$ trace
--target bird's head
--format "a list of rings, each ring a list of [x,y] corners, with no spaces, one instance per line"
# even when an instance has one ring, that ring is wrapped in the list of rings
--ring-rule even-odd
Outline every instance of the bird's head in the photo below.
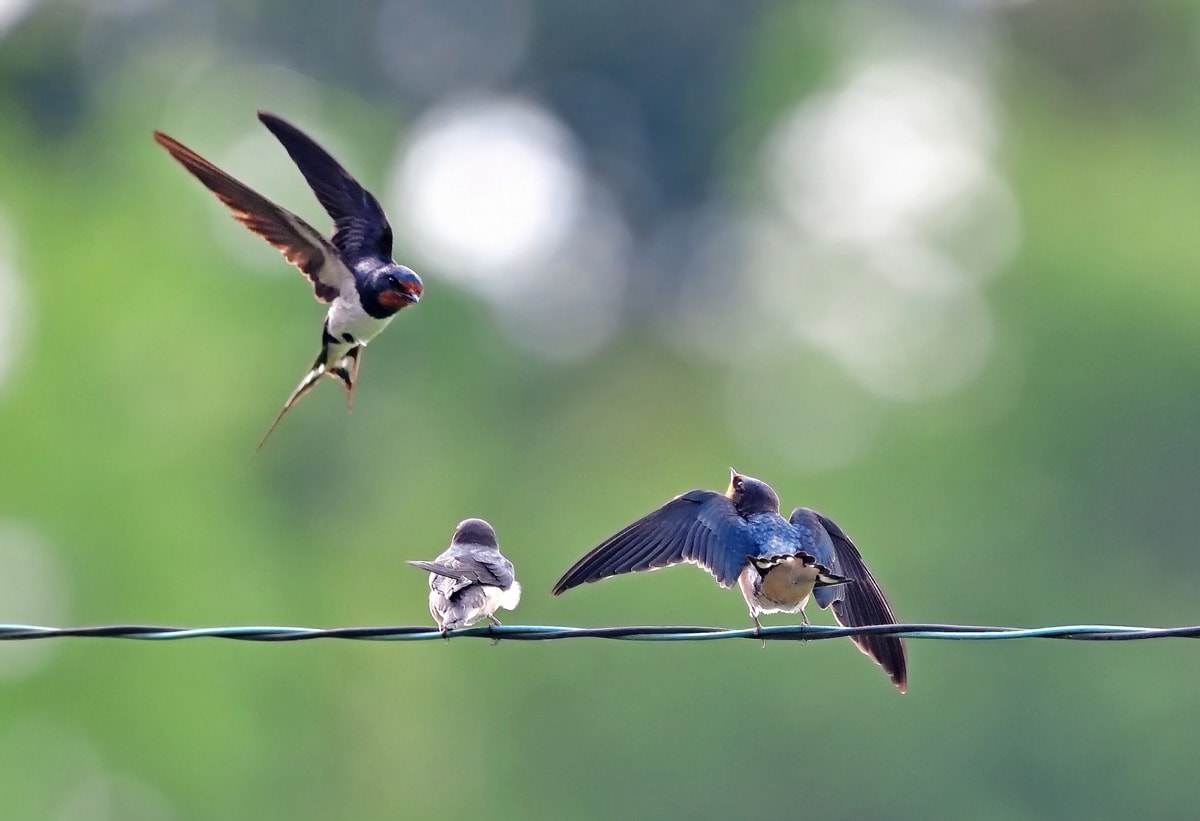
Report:
[[[381,306],[394,312],[412,304],[419,303],[423,290],[423,284],[419,276],[412,270],[404,266],[396,265],[377,274],[378,301]]]
[[[487,521],[476,518],[470,518],[459,523],[456,528],[452,540],[452,544],[467,544],[487,547],[498,548],[498,538],[493,528]]]
[[[779,513],[780,503],[777,494],[768,484],[757,479],[739,474],[735,469],[731,468],[730,483],[725,495],[731,500],[739,513],[744,516],[756,513],[770,512]]]

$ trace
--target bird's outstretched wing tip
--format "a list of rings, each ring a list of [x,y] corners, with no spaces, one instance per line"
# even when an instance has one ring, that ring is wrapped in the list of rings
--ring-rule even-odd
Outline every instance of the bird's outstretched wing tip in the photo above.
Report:
[[[595,581],[595,579],[584,579],[574,578],[569,570],[566,574],[555,583],[551,590],[552,596],[558,596],[574,588],[591,581]]]
[[[882,669],[900,693],[907,693],[907,662],[906,653],[902,640],[894,636],[861,636],[853,638],[854,643],[861,652]]]
[[[208,163],[196,153],[173,137],[159,130],[152,130],[152,136],[155,142],[169,153],[178,161],[186,166],[190,165],[188,161],[198,159],[204,163]]]

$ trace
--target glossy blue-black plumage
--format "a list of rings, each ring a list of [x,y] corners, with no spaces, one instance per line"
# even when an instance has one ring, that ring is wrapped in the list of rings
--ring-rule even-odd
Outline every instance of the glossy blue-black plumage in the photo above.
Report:
[[[620,574],[657,569],[685,562],[697,564],[710,572],[723,587],[731,587],[750,558],[795,555],[799,550],[813,555],[814,536],[808,529],[794,526],[780,516],[778,498],[768,485],[752,478],[738,476],[736,498],[712,490],[692,490],[677,497],[657,510],[634,522],[592,550],[563,575],[552,591],[556,595],[578,585]]]
[[[583,557],[555,585],[553,593],[557,595],[575,586],[619,574],[657,569],[685,562],[698,564],[712,574],[723,588],[735,584],[747,557],[757,552],[754,530],[737,512],[726,497],[715,491],[693,490],[674,499],[659,509],[626,527]]]
[[[423,289],[423,284],[416,272],[392,261],[393,234],[390,224],[378,200],[355,180],[330,154],[304,133],[281,118],[266,112],[259,112],[259,119],[278,139],[303,175],[324,209],[335,222],[335,232],[331,240],[354,277],[359,303],[368,315],[379,320],[389,317],[407,302],[387,299],[388,294],[398,292],[415,301]]]
[[[365,256],[377,256],[387,259],[391,257],[393,241],[392,229],[378,200],[358,183],[332,156],[301,131],[277,116],[259,111],[259,119],[278,139],[299,169],[323,207],[335,223],[337,229],[331,241],[349,261]]]
[[[657,569],[685,562],[694,563],[709,571],[723,587],[731,587],[756,559],[797,556],[831,574],[849,579],[848,583],[814,587],[812,594],[822,610],[831,606],[836,620],[847,627],[896,623],[895,617],[883,593],[850,538],[831,520],[806,508],[797,508],[786,521],[779,513],[779,498],[768,484],[734,473],[728,493],[693,489],[629,525],[593,549],[573,565],[553,587],[554,596],[576,586],[620,574]],[[906,688],[906,660],[902,640],[887,636],[857,636],[852,638],[862,651],[881,665],[901,691]]]
[[[814,588],[813,596],[820,608],[825,609],[831,606],[836,619],[843,625],[897,624],[895,615],[877,582],[852,541],[836,523],[821,514],[806,508],[796,508],[788,519],[794,527],[819,534],[814,543],[814,557],[834,574],[853,579],[855,584]],[[902,641],[894,636],[855,636],[854,640],[866,654],[877,660],[899,685],[906,680],[906,661]]]
[[[260,112],[260,120],[281,142],[328,213],[335,219],[336,232],[329,241],[303,219],[265,198],[179,142],[158,131],[154,139],[218,197],[242,223],[283,252],[286,258],[310,279],[317,299],[330,304],[322,331],[322,343],[317,358],[288,399],[260,443],[260,449],[284,415],[326,375],[340,380],[351,404],[364,346],[380,333],[397,311],[420,301],[424,285],[416,273],[391,259],[392,232],[380,203],[322,148],[292,125],[271,114]]]

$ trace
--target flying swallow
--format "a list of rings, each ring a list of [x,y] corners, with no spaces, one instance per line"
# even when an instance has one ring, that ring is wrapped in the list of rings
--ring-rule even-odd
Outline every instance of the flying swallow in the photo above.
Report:
[[[653,570],[686,562],[702,566],[725,588],[738,584],[756,626],[761,630],[760,613],[800,613],[807,624],[805,609],[811,595],[822,609],[832,606],[837,623],[849,627],[898,623],[888,602],[850,538],[830,519],[806,508],[796,508],[786,521],[780,514],[780,501],[775,491],[764,482],[732,471],[728,491],[693,490],[676,498],[607,539],[575,563],[553,587],[554,596],[582,584],[620,574]],[[882,667],[902,693],[907,689],[906,658],[902,641],[895,636],[863,635],[852,637],[859,649]]]
[[[433,561],[408,561],[411,565],[429,572],[429,609],[442,634],[454,629],[468,627],[485,617],[494,625],[502,624],[493,614],[499,607],[514,611],[520,600],[521,586],[515,579],[514,565],[500,553],[496,533],[489,523],[481,519],[471,518],[461,522],[456,528],[449,547]]]
[[[259,111],[259,119],[282,144],[335,224],[335,233],[329,241],[301,218],[263,197],[171,137],[155,130],[154,139],[230,208],[235,218],[282,252],[287,260],[311,280],[317,300],[330,304],[322,329],[320,354],[285,403],[258,445],[260,450],[284,415],[327,374],[341,381],[347,392],[347,406],[351,408],[363,347],[386,327],[396,312],[419,301],[424,287],[417,274],[392,260],[393,233],[379,202],[321,147],[295,127],[273,115]]]

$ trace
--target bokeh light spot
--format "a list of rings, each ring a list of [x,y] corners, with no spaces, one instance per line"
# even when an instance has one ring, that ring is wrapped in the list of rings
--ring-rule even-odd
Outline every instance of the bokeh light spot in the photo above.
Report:
[[[418,123],[392,177],[406,234],[421,255],[438,260],[447,276],[482,287],[508,287],[523,268],[548,257],[562,244],[579,212],[584,190],[579,159],[569,134],[550,113],[535,103],[524,99],[488,97],[455,102],[436,109]]]
[[[27,14],[33,8],[34,0],[0,0],[0,39],[4,36],[18,24]]]

